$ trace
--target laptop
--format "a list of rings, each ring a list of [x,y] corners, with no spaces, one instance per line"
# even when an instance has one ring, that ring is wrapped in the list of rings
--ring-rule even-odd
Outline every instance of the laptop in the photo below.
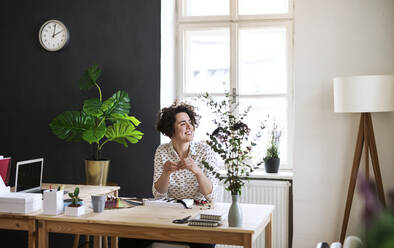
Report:
[[[38,193],[42,193],[43,190],[41,189],[42,185],[43,163],[43,158],[38,158],[40,159],[36,159],[30,160],[17,162],[16,167],[15,191],[16,192]]]

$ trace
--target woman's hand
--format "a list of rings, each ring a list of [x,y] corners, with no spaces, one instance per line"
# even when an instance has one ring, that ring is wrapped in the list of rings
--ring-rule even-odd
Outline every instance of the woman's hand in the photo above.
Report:
[[[196,164],[192,158],[188,157],[188,158],[180,160],[178,163],[178,169],[187,169],[191,171],[192,172],[197,175],[198,174],[202,173],[202,171]]]
[[[178,169],[178,167],[177,163],[172,162],[170,161],[166,161],[163,165],[163,170],[167,175],[168,173],[168,175],[172,173]]]

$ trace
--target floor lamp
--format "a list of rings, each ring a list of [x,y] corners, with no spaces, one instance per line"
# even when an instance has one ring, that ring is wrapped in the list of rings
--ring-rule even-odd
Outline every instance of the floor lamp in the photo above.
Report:
[[[362,76],[340,77],[334,78],[334,111],[341,113],[361,113],[356,145],[347,196],[345,211],[341,231],[340,242],[343,243],[346,233],[351,207],[362,154],[364,147],[365,157],[365,174],[368,179],[369,175],[369,155],[370,155],[379,198],[383,206],[385,206],[385,199],[383,185],[379,165],[378,155],[376,147],[375,139],[371,116],[371,112],[383,112],[394,111],[394,75],[374,75],[372,76]]]

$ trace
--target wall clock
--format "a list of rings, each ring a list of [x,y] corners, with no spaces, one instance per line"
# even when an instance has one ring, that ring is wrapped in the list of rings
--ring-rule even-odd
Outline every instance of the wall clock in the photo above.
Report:
[[[39,31],[39,41],[42,47],[48,51],[57,51],[61,49],[67,45],[69,41],[70,37],[69,32],[67,28],[61,21],[57,20],[47,20],[41,27]]]

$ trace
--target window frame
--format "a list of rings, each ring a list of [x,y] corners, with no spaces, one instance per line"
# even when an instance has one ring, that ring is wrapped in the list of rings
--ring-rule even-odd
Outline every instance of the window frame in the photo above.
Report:
[[[176,54],[176,99],[182,99],[199,95],[194,93],[185,93],[185,86],[186,82],[184,57],[185,51],[184,32],[191,30],[205,30],[211,28],[229,28],[230,42],[230,66],[229,70],[230,74],[229,83],[231,92],[235,87],[237,91],[237,99],[250,97],[257,98],[262,98],[279,97],[287,99],[287,121],[286,125],[287,137],[287,164],[280,163],[280,170],[292,170],[293,156],[294,118],[294,65],[293,61],[294,39],[294,21],[293,17],[294,11],[294,0],[288,0],[289,8],[289,12],[285,14],[253,15],[245,16],[237,14],[238,0],[230,0],[230,15],[226,16],[184,16],[183,11],[184,7],[183,0],[177,0],[176,13]],[[287,59],[287,93],[261,94],[239,94],[239,67],[238,63],[239,51],[239,33],[242,28],[263,27],[274,27],[276,26],[285,27],[286,31],[286,39],[287,49],[286,53]],[[211,96],[224,96],[224,93],[212,93]]]

